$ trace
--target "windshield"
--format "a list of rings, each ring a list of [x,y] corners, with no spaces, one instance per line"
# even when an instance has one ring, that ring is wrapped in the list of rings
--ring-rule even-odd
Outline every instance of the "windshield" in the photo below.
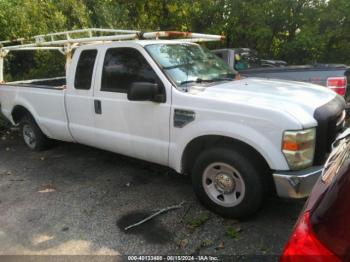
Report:
[[[207,49],[195,44],[183,43],[185,44],[154,44],[146,46],[146,49],[153,58],[162,68],[169,78],[171,78],[176,85],[179,86],[192,83],[201,83],[221,81],[230,81],[234,80],[235,75],[234,71],[229,68],[222,59],[219,58]]]

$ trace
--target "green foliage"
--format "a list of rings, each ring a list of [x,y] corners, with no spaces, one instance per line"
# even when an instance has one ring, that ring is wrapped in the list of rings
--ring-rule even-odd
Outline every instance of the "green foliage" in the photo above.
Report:
[[[88,27],[117,28],[145,30],[184,30],[220,34],[224,34],[228,37],[222,45],[212,43],[210,47],[249,47],[258,50],[261,55],[267,58],[283,59],[290,63],[298,64],[315,62],[336,63],[350,63],[350,0],[344,0],[191,0],[137,0],[133,1],[119,0],[0,0],[0,39],[12,39],[57,31]],[[62,60],[53,52],[44,56],[42,52],[29,52],[25,54],[11,55],[6,64],[8,78],[17,79],[25,77],[42,77],[58,73],[58,67],[62,65]],[[42,63],[49,62],[49,66]]]
[[[199,227],[203,225],[203,224],[209,220],[209,214],[207,213],[203,213],[195,217],[194,217],[190,219],[187,221],[187,225],[190,229],[194,229]]]
[[[71,0],[62,0],[58,1],[50,0],[0,0],[0,39],[7,39],[28,38],[34,35],[89,26],[89,16],[85,5],[83,1]],[[5,77],[6,81],[30,78],[49,77],[64,74],[64,58],[60,53],[48,52],[10,52],[5,61]]]
[[[237,234],[238,234],[237,230],[233,227],[227,227],[226,230],[226,234],[225,232],[226,237],[233,239],[237,238]]]

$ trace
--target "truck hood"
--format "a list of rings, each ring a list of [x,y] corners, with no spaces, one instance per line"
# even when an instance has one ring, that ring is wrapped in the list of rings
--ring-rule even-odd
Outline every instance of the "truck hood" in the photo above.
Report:
[[[207,86],[192,86],[189,92],[209,99],[213,99],[232,103],[248,105],[255,107],[262,107],[286,112],[290,114],[299,121],[305,127],[312,126],[316,123],[313,117],[315,109],[325,104],[334,98],[338,94],[322,86],[308,83],[282,80],[269,80],[261,78],[245,78],[247,79],[238,80]]]

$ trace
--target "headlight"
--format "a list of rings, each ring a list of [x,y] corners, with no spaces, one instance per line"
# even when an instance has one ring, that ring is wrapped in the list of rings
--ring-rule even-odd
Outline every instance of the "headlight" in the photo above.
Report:
[[[283,135],[282,150],[290,168],[293,170],[298,170],[306,168],[312,166],[314,157],[315,149],[315,144],[316,132],[314,127],[310,129],[294,131],[285,131]]]

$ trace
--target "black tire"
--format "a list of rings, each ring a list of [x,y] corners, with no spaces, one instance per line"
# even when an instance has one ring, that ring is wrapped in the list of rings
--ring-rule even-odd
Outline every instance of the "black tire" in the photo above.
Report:
[[[51,140],[42,132],[40,128],[37,124],[34,119],[31,115],[25,115],[20,121],[20,131],[24,142],[28,148],[34,151],[42,151],[49,148],[51,144]],[[28,132],[30,132],[33,139],[33,143],[29,143],[28,140]]]
[[[266,189],[266,183],[264,174],[259,170],[258,165],[254,165],[254,161],[249,160],[248,156],[229,148],[220,147],[222,148],[214,148],[206,150],[199,155],[194,164],[192,171],[192,182],[194,190],[201,203],[210,210],[224,217],[231,218],[246,218],[257,212],[262,206],[265,197]],[[214,182],[206,178],[209,173],[205,171],[210,169],[212,167],[217,170],[221,170],[222,166],[215,166],[215,163],[222,163],[224,169],[225,165],[233,167],[239,174],[238,181],[242,179],[244,187],[244,193],[236,192],[236,188],[232,192],[234,193],[229,192],[217,197],[217,199],[210,193],[206,192],[211,190],[203,188],[206,186],[209,188],[208,184],[215,187],[215,191],[219,186],[220,191],[222,190],[220,182],[216,179],[215,180],[213,185],[210,184]],[[236,198],[241,200],[236,202],[228,200],[228,204],[234,206],[225,206],[224,199],[227,194],[236,194]],[[229,173],[225,171],[220,171],[214,176],[217,178],[220,174]],[[234,182],[233,188],[237,187],[238,183]],[[232,176],[238,176],[234,170]],[[243,187],[241,183],[240,189]],[[205,178],[203,181],[203,175]]]

